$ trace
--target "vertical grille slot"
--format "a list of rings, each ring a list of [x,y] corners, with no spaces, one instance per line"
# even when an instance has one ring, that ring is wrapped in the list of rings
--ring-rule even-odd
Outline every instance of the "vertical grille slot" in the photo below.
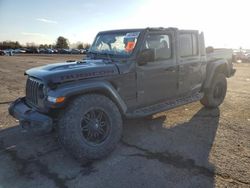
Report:
[[[28,102],[34,105],[38,105],[39,92],[39,88],[43,88],[43,84],[40,81],[30,77],[27,79],[26,86],[26,98]]]

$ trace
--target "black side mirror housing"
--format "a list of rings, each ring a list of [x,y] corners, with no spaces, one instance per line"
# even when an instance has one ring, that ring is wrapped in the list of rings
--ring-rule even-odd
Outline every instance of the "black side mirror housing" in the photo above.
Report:
[[[214,52],[214,48],[210,46],[206,48],[206,52],[207,54],[212,53]]]
[[[141,65],[147,64],[147,62],[151,62],[155,60],[155,49],[145,49],[141,51],[138,56],[138,64]]]

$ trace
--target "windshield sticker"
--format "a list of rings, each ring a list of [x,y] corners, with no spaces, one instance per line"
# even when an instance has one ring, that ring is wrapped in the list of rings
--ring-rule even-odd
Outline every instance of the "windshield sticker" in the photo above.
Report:
[[[134,48],[135,46],[135,42],[131,41],[129,42],[128,42],[125,48],[125,49],[127,52],[131,52]]]

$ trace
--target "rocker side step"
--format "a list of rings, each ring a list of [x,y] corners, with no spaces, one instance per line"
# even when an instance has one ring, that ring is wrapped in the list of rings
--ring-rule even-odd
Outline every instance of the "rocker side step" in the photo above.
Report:
[[[173,100],[163,102],[163,103],[156,104],[151,106],[141,108],[134,111],[126,114],[126,117],[130,118],[134,118],[147,116],[150,115],[164,111],[177,107],[183,105],[197,101],[198,101],[203,97],[203,93],[196,93],[196,94],[186,97]]]

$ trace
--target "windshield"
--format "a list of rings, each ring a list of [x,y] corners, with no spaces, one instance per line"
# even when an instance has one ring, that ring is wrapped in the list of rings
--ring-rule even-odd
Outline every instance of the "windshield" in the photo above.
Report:
[[[89,51],[91,53],[96,53],[112,55],[123,56],[129,56],[133,51],[137,41],[140,32],[136,31],[137,32],[126,32],[108,33],[104,33],[98,34]]]

